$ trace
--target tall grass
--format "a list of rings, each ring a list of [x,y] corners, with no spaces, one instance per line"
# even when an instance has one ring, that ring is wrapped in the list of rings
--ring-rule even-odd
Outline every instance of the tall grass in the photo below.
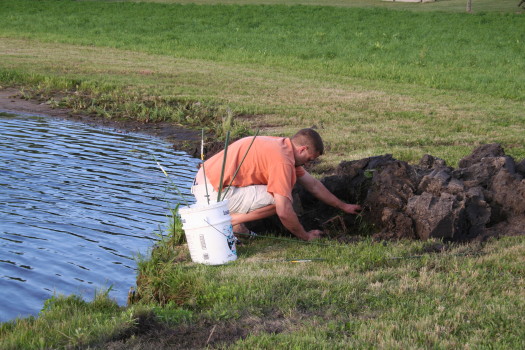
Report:
[[[0,2],[4,16],[0,24],[0,35],[74,44],[104,46],[180,57],[233,62],[252,63],[299,70],[376,80],[415,84],[433,88],[472,91],[494,96],[521,100],[525,100],[525,53],[523,49],[525,17],[513,14],[483,13],[473,15],[441,12],[418,13],[377,9],[343,8],[308,6],[283,6],[193,5],[107,2],[33,1],[5,1]]]

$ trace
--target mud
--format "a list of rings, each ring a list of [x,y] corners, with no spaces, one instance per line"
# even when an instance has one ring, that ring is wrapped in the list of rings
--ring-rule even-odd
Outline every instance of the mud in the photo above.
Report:
[[[448,166],[444,160],[428,155],[423,156],[418,164],[413,165],[394,159],[390,154],[341,163],[332,175],[324,177],[321,181],[327,188],[344,201],[363,204],[364,209],[361,216],[345,214],[319,202],[299,185],[294,188],[294,207],[306,229],[321,229],[339,241],[352,241],[356,236],[371,235],[377,239],[421,239],[438,238],[447,241],[461,242],[485,239],[496,236],[525,234],[525,159],[518,162],[506,155],[500,144],[487,144],[474,149],[472,153],[463,158],[456,169]],[[275,217],[252,224],[250,229],[263,231],[282,229]]]
[[[120,334],[111,341],[104,343],[102,348],[114,350],[135,349],[222,349],[250,335],[265,334],[276,334],[284,332],[294,326],[290,321],[281,316],[276,317],[272,315],[263,319],[256,317],[245,317],[238,320],[222,321],[214,321],[206,320],[195,323],[183,323],[171,327],[150,316],[146,321],[139,319],[139,323],[131,329]]]

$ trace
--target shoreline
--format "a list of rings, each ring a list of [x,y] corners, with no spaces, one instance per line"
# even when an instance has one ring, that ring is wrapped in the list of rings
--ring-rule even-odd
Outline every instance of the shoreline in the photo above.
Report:
[[[130,119],[123,120],[109,119],[100,116],[88,115],[65,108],[56,108],[42,101],[25,99],[17,88],[4,88],[0,90],[0,110],[9,113],[41,114],[53,117],[77,121],[90,125],[114,129],[123,132],[130,132],[141,133],[160,138],[170,143],[175,150],[183,151],[196,158],[200,155],[201,132],[167,122],[146,123]]]

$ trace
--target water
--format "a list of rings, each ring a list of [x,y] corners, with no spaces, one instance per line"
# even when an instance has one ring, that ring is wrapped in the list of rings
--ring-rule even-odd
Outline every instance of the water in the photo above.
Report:
[[[135,284],[136,272],[136,255],[146,253],[167,226],[169,209],[181,200],[155,162],[154,156],[162,164],[187,200],[191,200],[189,189],[198,161],[182,152],[176,152],[165,141],[140,134],[128,134],[44,116],[10,115],[0,114],[0,322],[39,313],[45,300],[54,295],[80,294],[87,300],[92,299],[96,291],[112,287],[110,294],[121,305],[125,304],[129,288]]]

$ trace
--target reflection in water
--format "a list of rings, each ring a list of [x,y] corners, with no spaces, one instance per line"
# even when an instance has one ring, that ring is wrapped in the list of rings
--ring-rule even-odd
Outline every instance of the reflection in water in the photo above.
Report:
[[[135,256],[140,252],[145,254],[154,242],[155,234],[166,227],[168,209],[181,200],[173,189],[167,190],[168,183],[156,163],[154,157],[162,163],[187,200],[191,199],[189,189],[198,161],[181,152],[172,151],[170,145],[161,140],[138,134],[124,134],[79,123],[38,116],[11,116],[0,114],[0,322],[37,313],[45,300],[54,294],[80,294],[87,299],[92,298],[96,290],[112,287],[111,295],[121,304],[125,303],[128,289],[135,284]]]

